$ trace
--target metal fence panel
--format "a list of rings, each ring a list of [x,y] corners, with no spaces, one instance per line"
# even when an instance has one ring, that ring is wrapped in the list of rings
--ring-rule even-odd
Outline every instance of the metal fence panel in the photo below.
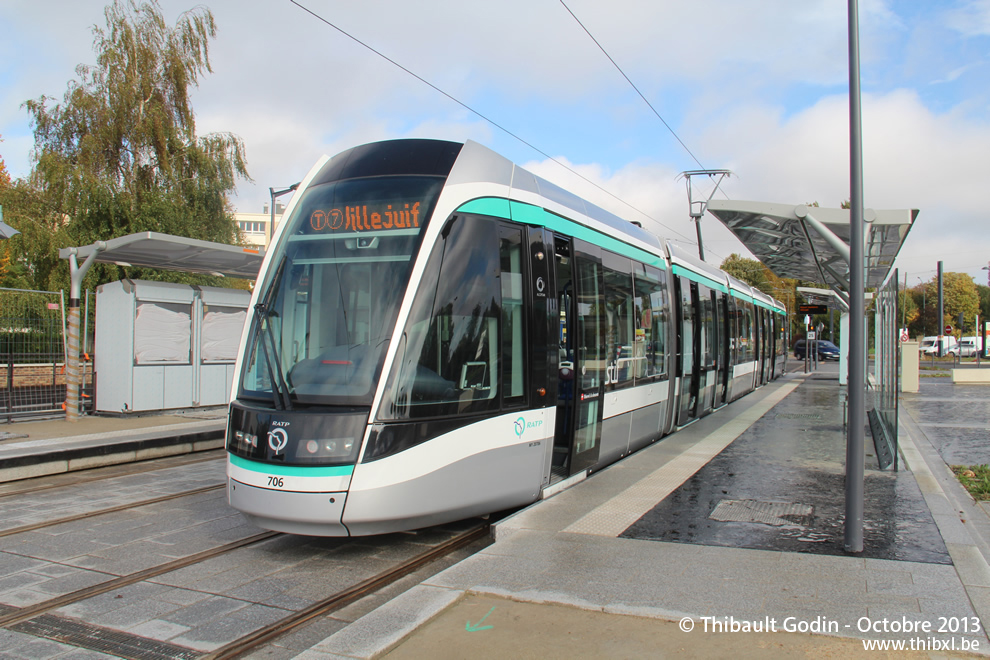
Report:
[[[21,417],[57,414],[63,412],[65,397],[66,322],[64,292],[37,291],[0,288],[0,417],[9,422]],[[84,382],[90,396],[93,384],[91,361],[87,361]]]

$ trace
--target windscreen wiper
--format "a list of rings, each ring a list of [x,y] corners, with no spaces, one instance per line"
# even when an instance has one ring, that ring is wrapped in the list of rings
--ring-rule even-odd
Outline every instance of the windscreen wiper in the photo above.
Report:
[[[255,332],[256,341],[260,343],[269,372],[272,388],[272,396],[276,410],[292,409],[291,399],[281,366],[280,356],[277,343],[271,328],[269,320],[273,314],[269,309],[269,304],[273,291],[279,286],[283,269],[286,260],[284,256],[263,301],[255,305],[255,319],[256,323]]]

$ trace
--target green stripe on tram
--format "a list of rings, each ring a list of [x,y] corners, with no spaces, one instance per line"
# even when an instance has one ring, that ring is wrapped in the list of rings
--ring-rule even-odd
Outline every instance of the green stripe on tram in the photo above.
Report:
[[[538,226],[588,242],[643,263],[662,269],[666,269],[666,263],[662,257],[628,244],[613,237],[546,210],[537,206],[503,198],[486,197],[473,200],[461,205],[456,212],[473,213],[501,218],[525,224]]]
[[[672,273],[675,275],[683,276],[698,283],[725,293],[730,293],[728,288],[725,284],[720,283],[705,275],[696,272],[679,265],[675,264],[672,267]]]
[[[253,472],[282,476],[305,477],[333,477],[348,476],[353,473],[354,465],[336,466],[297,466],[279,465],[248,460],[232,454],[227,454],[232,465]]]

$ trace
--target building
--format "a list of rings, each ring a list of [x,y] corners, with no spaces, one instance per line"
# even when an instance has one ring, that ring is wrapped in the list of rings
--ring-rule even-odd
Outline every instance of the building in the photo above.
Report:
[[[261,213],[235,212],[234,217],[243,239],[247,245],[259,246],[267,248],[271,234],[269,227],[271,217],[269,205],[265,204]],[[276,201],[275,210],[275,223],[276,229],[286,206]]]

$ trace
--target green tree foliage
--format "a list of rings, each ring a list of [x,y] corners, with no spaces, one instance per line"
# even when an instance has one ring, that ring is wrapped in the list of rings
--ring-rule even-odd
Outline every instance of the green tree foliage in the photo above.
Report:
[[[45,96],[26,102],[35,131],[34,172],[15,197],[20,204],[18,229],[28,235],[31,278],[36,289],[63,286],[68,282],[67,268],[49,269],[46,264],[58,247],[81,245],[141,231],[155,231],[230,244],[239,238],[227,197],[239,178],[248,179],[242,140],[231,133],[196,134],[190,91],[210,68],[208,47],[217,30],[211,11],[200,6],[181,15],[173,28],[167,25],[157,1],[116,0],[105,8],[106,27],[93,26],[96,66],[80,65],[61,102]],[[189,280],[146,270],[106,266],[94,268],[87,280],[88,287],[125,276]]]
[[[2,155],[0,155],[0,189],[7,188],[10,184],[10,176],[8,172]],[[0,136],[0,142],[3,142],[2,136]]]
[[[976,286],[980,303],[980,310],[979,312],[981,323],[981,326],[984,321],[990,321],[990,287],[978,284]]]
[[[920,315],[921,311],[921,306],[920,302],[916,302],[912,290],[900,289],[898,293],[898,327],[910,327]]]
[[[957,338],[963,334],[957,326],[958,314],[963,312],[966,325],[965,335],[972,335],[975,315],[980,313],[981,300],[977,285],[973,282],[972,277],[965,273],[943,273],[943,318],[937,319],[938,287],[937,277],[912,289],[912,296],[916,305],[924,306],[913,322],[908,326],[913,336],[920,336],[940,334],[946,325],[951,325]]]
[[[783,303],[791,315],[792,323],[792,336],[798,336],[794,333],[803,333],[803,319],[798,319],[795,313],[797,307],[798,295],[796,291],[798,280],[778,277],[760,261],[742,257],[734,252],[721,263],[720,268],[729,274]]]

